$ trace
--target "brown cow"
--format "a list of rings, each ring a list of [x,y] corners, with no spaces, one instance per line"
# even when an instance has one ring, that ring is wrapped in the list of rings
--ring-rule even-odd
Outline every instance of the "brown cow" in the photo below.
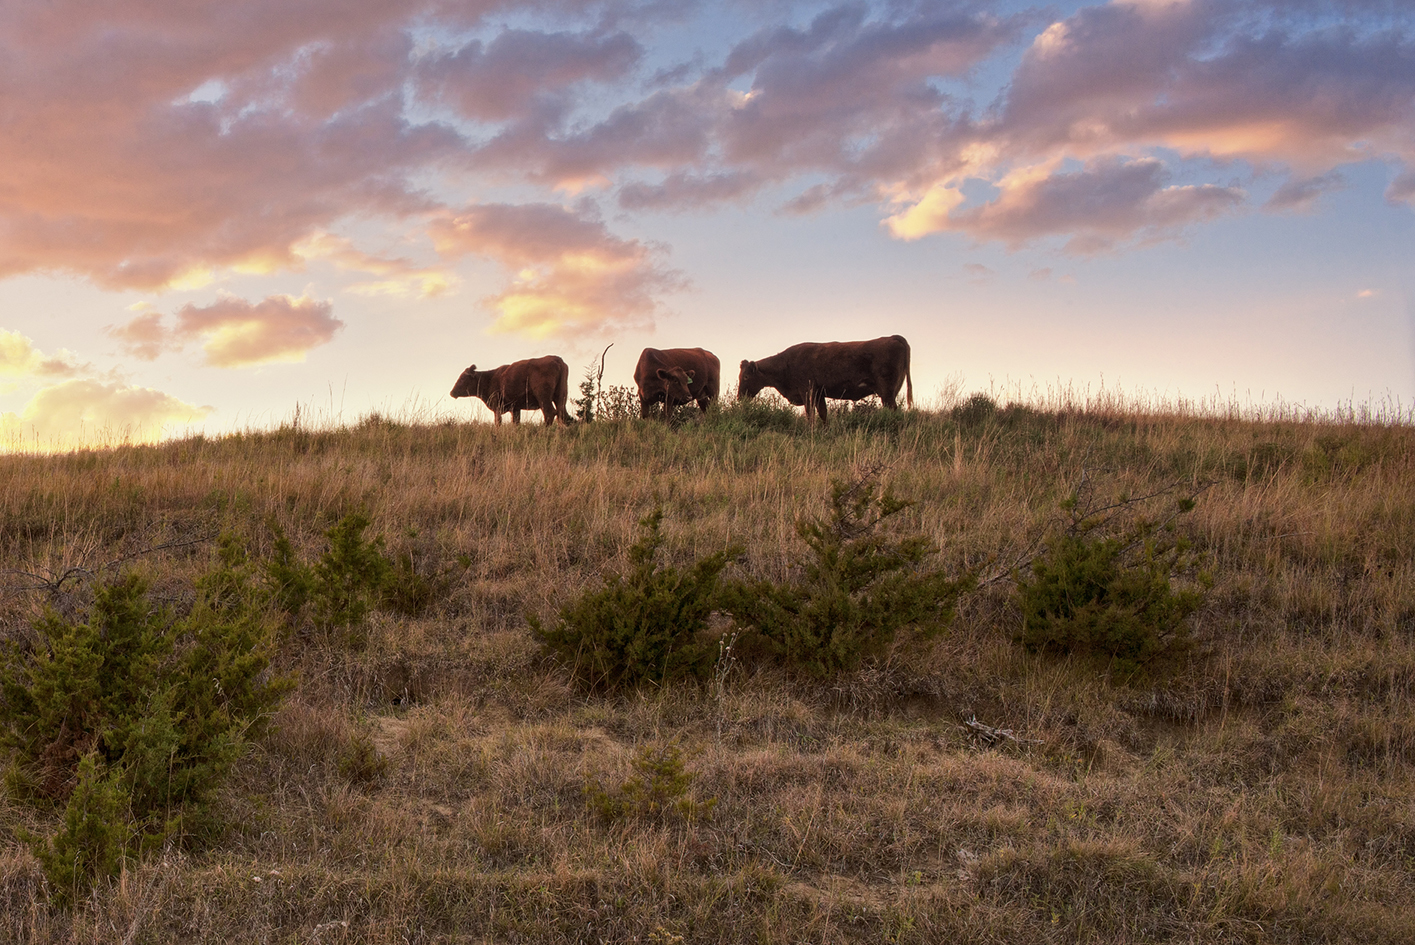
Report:
[[[540,358],[518,361],[487,371],[477,371],[475,364],[463,371],[449,394],[454,398],[473,396],[480,398],[493,413],[497,425],[502,424],[502,413],[510,412],[513,424],[519,424],[521,410],[541,409],[546,425],[556,422],[567,425],[568,365],[559,356],[549,355]]]
[[[764,387],[774,387],[792,404],[805,407],[807,420],[817,415],[822,423],[826,422],[826,398],[857,401],[873,394],[879,395],[885,407],[897,409],[897,397],[902,385],[908,384],[907,403],[913,407],[909,344],[902,336],[894,335],[867,341],[796,344],[775,355],[756,361],[742,360],[740,367],[738,397],[752,398]]]
[[[663,402],[665,419],[670,415],[674,407],[696,401],[701,411],[706,412],[710,403],[717,398],[720,378],[720,361],[714,354],[701,348],[656,349],[645,347],[635,369],[634,376],[641,403],[641,417],[648,418],[655,404]]]

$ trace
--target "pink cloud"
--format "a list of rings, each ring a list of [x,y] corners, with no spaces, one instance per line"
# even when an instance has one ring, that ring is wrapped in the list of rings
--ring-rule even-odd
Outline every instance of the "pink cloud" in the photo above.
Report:
[[[1385,195],[1387,200],[1393,203],[1403,202],[1415,205],[1415,169],[1405,171],[1397,176],[1388,187]]]
[[[427,225],[447,244],[455,207],[490,183],[564,189],[606,188],[627,211],[700,210],[798,187],[784,210],[804,214],[839,204],[877,203],[902,238],[950,229],[1015,245],[1049,234],[1079,251],[1158,238],[1237,206],[1233,176],[1284,177],[1267,208],[1296,211],[1312,205],[1344,163],[1381,159],[1397,169],[1388,199],[1409,202],[1415,194],[1415,47],[1407,28],[1378,7],[1327,7],[1350,15],[1322,18],[1313,3],[1128,0],[1093,4],[1038,30],[1040,12],[1009,17],[978,4],[907,2],[832,5],[800,25],[770,25],[734,43],[723,56],[642,75],[658,26],[682,13],[672,5],[510,0],[192,0],[58,0],[0,6],[0,274],[71,273],[108,288],[190,287],[230,269],[266,271],[304,266],[309,241],[352,221],[393,217],[404,230]],[[596,250],[617,263],[592,277],[553,252],[535,256],[536,275],[496,305],[514,307],[531,298],[588,299],[602,291],[632,302],[622,318],[649,318],[655,296],[675,284],[649,247],[611,237],[597,222]],[[352,247],[330,262],[386,269],[368,291],[451,283],[402,260],[355,260]],[[1025,39],[1035,32],[997,103],[970,101],[972,77]],[[160,324],[134,320],[123,328],[134,353],[148,357],[165,343]],[[967,208],[958,198],[969,177],[1002,189],[997,200]],[[566,322],[540,315],[525,324],[605,325],[610,310],[588,308]],[[1155,185],[1153,161],[1191,186]],[[1102,177],[1120,189],[1109,196],[1090,187]],[[519,26],[503,28],[486,15],[494,10]]]
[[[118,339],[129,354],[142,360],[153,361],[172,346],[172,332],[164,325],[162,313],[154,311],[147,311],[136,316],[125,324],[118,326],[109,326],[105,331],[112,337]]]
[[[683,288],[683,276],[664,265],[661,251],[640,242],[613,237],[601,222],[550,204],[514,205],[494,204],[468,207],[463,212],[435,220],[431,229],[438,251],[447,257],[472,254],[495,259],[514,275],[507,289],[483,300],[496,314],[493,330],[538,336],[593,333],[620,326],[649,324],[659,305],[657,296]]]
[[[944,107],[948,100],[930,81],[938,77],[960,77],[1017,36],[1022,20],[930,9],[897,21],[866,20],[863,8],[839,7],[821,14],[804,30],[781,28],[765,31],[734,48],[722,70],[724,77],[752,75],[751,92],[722,118],[721,143],[728,161],[780,177],[783,171],[824,170],[857,179],[910,173],[939,157],[938,146],[950,139],[953,122]]]
[[[1150,241],[1175,236],[1184,226],[1228,212],[1245,200],[1241,190],[1210,185],[1166,186],[1167,171],[1158,159],[1128,161],[1107,158],[1094,161],[1075,173],[1057,172],[1045,167],[1025,169],[1001,180],[998,197],[973,207],[960,209],[962,197],[946,202],[940,212],[920,222],[915,217],[922,203],[885,221],[897,237],[911,238],[942,230],[961,231],[977,239],[1003,241],[1014,247],[1049,236],[1069,237],[1062,249],[1073,254],[1089,254],[1113,249],[1137,237]]]
[[[626,210],[681,210],[695,209],[749,197],[764,183],[750,172],[728,172],[700,176],[681,173],[672,174],[657,184],[634,182],[622,188],[618,195],[618,203]]]
[[[1341,174],[1335,170],[1325,174],[1303,179],[1289,179],[1279,187],[1264,205],[1267,209],[1283,211],[1312,209],[1322,194],[1344,187],[1345,181]]]
[[[770,28],[736,45],[722,65],[699,78],[620,105],[595,123],[569,124],[562,109],[532,110],[476,150],[475,166],[500,169],[519,168],[534,180],[567,187],[624,180],[620,204],[630,209],[691,209],[750,196],[763,184],[817,171],[836,176],[832,194],[847,197],[871,190],[882,176],[915,176],[941,161],[953,162],[946,149],[956,123],[932,80],[940,76],[959,77],[1018,36],[1023,20],[928,9],[896,19],[868,19],[863,8],[850,6],[823,12],[804,29]],[[664,173],[659,182],[631,179],[634,173],[649,168]],[[736,90],[745,77],[751,80],[749,92]]]
[[[1203,0],[1177,3],[1113,3],[1088,7],[1053,25],[1033,43],[1013,77],[1002,118],[991,134],[1014,154],[1054,154],[1059,148],[1075,156],[1154,146],[1171,147],[1186,154],[1282,163],[1315,175],[1345,161],[1364,159],[1373,146],[1415,157],[1409,129],[1415,118],[1415,45],[1394,32],[1363,34],[1350,27],[1302,27],[1299,23],[1251,29],[1229,5]]]
[[[345,323],[332,315],[332,304],[303,297],[270,296],[257,304],[229,296],[207,306],[186,305],[176,313],[174,326],[168,327],[158,312],[143,313],[122,326],[110,327],[109,333],[120,340],[130,354],[150,361],[164,351],[180,350],[191,342],[200,342],[208,365],[226,368],[248,367],[273,362],[303,361],[309,351],[332,340]]]
[[[499,122],[523,116],[529,107],[559,99],[567,88],[583,81],[607,82],[624,77],[642,56],[642,47],[629,35],[621,32],[607,36],[508,30],[486,44],[476,40],[454,52],[429,59],[417,71],[424,93],[454,108],[460,114],[471,119]]]
[[[412,214],[427,209],[428,199],[407,183],[407,176],[461,146],[460,138],[446,128],[409,123],[396,96],[408,59],[400,31],[412,9],[369,0],[182,4],[117,0],[111,4],[8,5],[0,23],[0,56],[7,62],[7,79],[0,93],[0,164],[7,172],[0,194],[0,277],[35,271],[69,271],[111,288],[157,288],[204,271],[236,265],[271,268],[298,264],[289,247],[308,234],[352,213]],[[216,89],[215,101],[190,99],[199,87]]]

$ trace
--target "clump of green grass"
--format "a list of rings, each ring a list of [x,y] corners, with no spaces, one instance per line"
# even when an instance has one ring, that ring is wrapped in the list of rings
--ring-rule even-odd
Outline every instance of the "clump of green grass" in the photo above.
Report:
[[[676,742],[660,745],[647,745],[634,755],[630,775],[616,788],[606,789],[597,778],[587,782],[585,791],[588,804],[599,818],[610,823],[627,818],[635,818],[660,821],[670,817],[681,817],[691,820],[709,816],[717,803],[716,797],[699,801],[692,796],[693,774],[687,770],[681,747]]]

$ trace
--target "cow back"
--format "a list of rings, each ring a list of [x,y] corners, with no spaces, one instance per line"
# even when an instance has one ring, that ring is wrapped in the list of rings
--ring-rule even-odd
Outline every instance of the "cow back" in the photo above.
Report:
[[[750,372],[764,386],[774,387],[789,401],[798,405],[804,404],[815,390],[830,398],[856,400],[875,394],[886,400],[892,400],[909,375],[910,348],[903,336],[894,335],[865,341],[843,342],[809,342],[796,344],[774,355],[752,362],[743,362],[743,378]]]

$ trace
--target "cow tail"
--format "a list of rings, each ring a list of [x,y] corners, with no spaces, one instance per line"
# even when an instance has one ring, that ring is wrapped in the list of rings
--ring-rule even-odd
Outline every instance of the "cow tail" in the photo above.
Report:
[[[906,363],[906,392],[907,404],[910,409],[914,407],[912,388],[911,367]]]
[[[565,371],[560,372],[556,386],[556,407],[560,415],[561,424],[569,424],[569,419],[566,415],[566,410],[568,399],[568,365]]]

